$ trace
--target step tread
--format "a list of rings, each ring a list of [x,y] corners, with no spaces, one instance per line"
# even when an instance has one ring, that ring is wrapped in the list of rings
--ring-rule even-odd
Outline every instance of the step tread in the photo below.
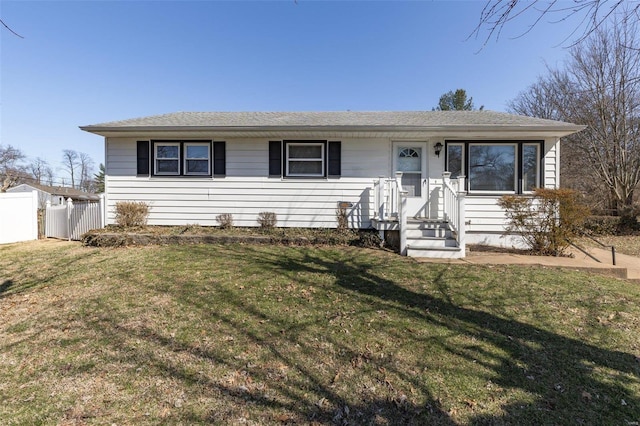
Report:
[[[415,237],[407,236],[407,240],[456,240],[455,238],[443,236],[425,236]]]
[[[443,247],[423,247],[413,246],[407,245],[407,250],[411,250],[430,251],[461,251],[460,247],[451,247],[447,246]]]

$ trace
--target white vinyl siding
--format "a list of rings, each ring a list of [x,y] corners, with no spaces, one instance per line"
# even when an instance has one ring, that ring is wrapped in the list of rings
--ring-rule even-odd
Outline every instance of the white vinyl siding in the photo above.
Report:
[[[149,225],[183,225],[189,223],[217,226],[216,216],[222,213],[232,213],[236,226],[258,226],[256,219],[261,211],[274,211],[278,217],[278,226],[289,227],[336,227],[335,211],[338,202],[345,201],[354,205],[349,210],[350,227],[368,228],[373,210],[372,197],[368,195],[375,177],[388,174],[389,142],[385,139],[358,139],[342,141],[342,177],[335,179],[268,179],[268,139],[226,139],[226,176],[222,178],[196,178],[164,176],[136,177],[136,138],[110,138],[107,142],[107,159],[106,184],[108,189],[107,206],[107,223],[115,223],[113,208],[118,201],[143,201],[150,205]]]
[[[113,208],[118,201],[132,200],[143,201],[150,205],[149,225],[182,225],[186,223],[217,226],[216,216],[223,213],[232,213],[236,226],[257,226],[256,217],[261,211],[274,211],[278,217],[278,226],[291,227],[335,227],[335,207],[339,201],[351,202],[353,206],[349,213],[352,227],[370,227],[370,215],[373,208],[369,194],[373,181],[369,179],[346,178],[332,181],[298,180],[276,180],[265,178],[236,177],[214,180],[195,180],[186,185],[184,179],[173,178],[143,179],[112,177],[109,181],[109,198],[108,223],[114,223]]]
[[[543,166],[544,176],[543,187],[548,188],[554,188],[560,185],[559,178],[560,169],[559,150],[559,141],[555,139],[545,141],[544,148]]]
[[[342,177],[335,179],[268,179],[269,139],[226,138],[226,178],[153,177],[136,177],[136,141],[143,138],[108,138],[106,145],[106,175],[108,223],[114,224],[113,209],[117,201],[145,201],[151,206],[149,225],[182,225],[194,223],[217,226],[215,218],[220,213],[231,213],[237,226],[257,226],[256,217],[261,211],[274,211],[278,216],[278,226],[293,227],[336,227],[335,210],[339,200],[354,204],[349,211],[350,226],[368,228],[373,214],[373,197],[370,191],[374,180],[391,174],[392,162],[392,147],[390,138],[330,138],[342,142]],[[499,239],[504,230],[505,220],[504,212],[496,205],[500,195],[468,195],[466,203],[469,235],[490,234]],[[430,212],[433,218],[439,215],[442,208],[437,199],[444,169],[444,156],[436,157],[433,153],[433,145],[437,139],[432,139],[428,145]],[[558,158],[557,138],[548,138],[543,145],[543,185],[548,188],[555,187],[558,176]]]

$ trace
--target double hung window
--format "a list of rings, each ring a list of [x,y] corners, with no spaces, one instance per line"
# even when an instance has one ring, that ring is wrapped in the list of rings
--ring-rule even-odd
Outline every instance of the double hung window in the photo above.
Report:
[[[286,150],[286,176],[297,177],[320,177],[325,176],[325,142],[288,142],[285,144]]]
[[[180,172],[180,143],[154,143],[155,165],[154,174],[159,175],[178,175]]]
[[[211,176],[211,142],[207,141],[153,141],[153,174],[157,176]]]
[[[342,151],[340,141],[312,140],[284,140],[282,141],[269,141],[268,150],[268,163],[269,177],[292,178],[339,178],[341,174]]]
[[[184,146],[185,157],[184,164],[184,170],[186,175],[210,175],[210,144],[196,143],[185,143]]]

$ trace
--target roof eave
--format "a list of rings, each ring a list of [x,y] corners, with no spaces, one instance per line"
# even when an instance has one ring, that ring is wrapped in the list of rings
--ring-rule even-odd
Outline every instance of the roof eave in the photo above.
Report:
[[[548,135],[563,137],[584,130],[586,126],[569,124],[552,126],[536,125],[515,126],[511,125],[503,126],[499,125],[445,126],[316,126],[125,126],[80,126],[80,130],[106,137],[114,136],[137,135],[148,133],[200,133],[205,132],[231,134],[236,133],[245,133],[302,132],[341,132],[348,133],[369,132],[390,133],[399,132],[406,133],[453,134],[502,132],[509,133],[523,133],[537,135]]]

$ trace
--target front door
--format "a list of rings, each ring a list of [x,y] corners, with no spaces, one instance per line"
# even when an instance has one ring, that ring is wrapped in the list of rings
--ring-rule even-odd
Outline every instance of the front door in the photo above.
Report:
[[[394,172],[403,172],[401,183],[403,188],[408,192],[407,207],[408,211],[407,213],[408,217],[427,217],[427,207],[428,194],[427,177],[427,142],[396,142],[393,144],[394,164]]]

